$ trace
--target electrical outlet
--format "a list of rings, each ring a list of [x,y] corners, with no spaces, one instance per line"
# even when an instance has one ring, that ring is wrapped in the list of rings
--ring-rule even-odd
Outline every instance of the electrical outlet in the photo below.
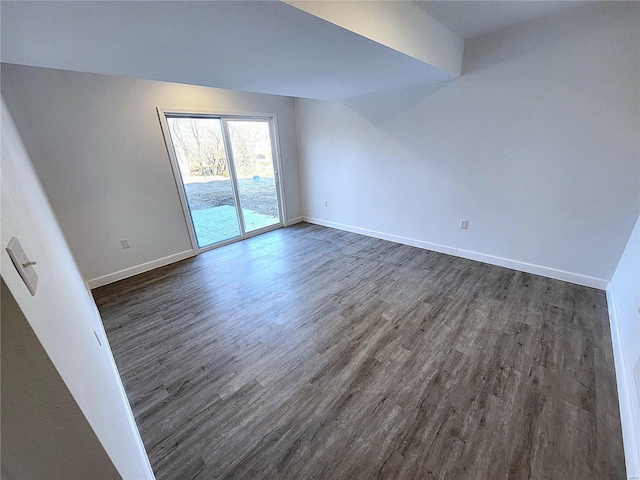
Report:
[[[460,229],[468,229],[468,220],[461,220],[460,223]]]
[[[328,206],[328,202],[326,199],[323,203],[324,207],[327,207]]]
[[[131,247],[130,246],[128,240],[129,239],[123,239],[121,240],[120,241],[121,245],[123,249],[127,249]]]

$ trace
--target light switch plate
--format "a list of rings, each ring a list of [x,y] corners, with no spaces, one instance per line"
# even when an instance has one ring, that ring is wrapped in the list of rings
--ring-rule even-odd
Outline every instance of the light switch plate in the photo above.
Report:
[[[6,249],[13,263],[29,290],[32,296],[35,295],[38,281],[38,277],[33,266],[36,263],[29,260],[16,237],[12,237]]]

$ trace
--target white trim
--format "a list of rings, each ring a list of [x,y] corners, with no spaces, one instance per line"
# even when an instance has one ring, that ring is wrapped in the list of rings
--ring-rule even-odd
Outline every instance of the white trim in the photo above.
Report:
[[[239,193],[239,185],[237,175],[237,168],[233,151],[231,144],[230,134],[227,119],[221,117],[219,118],[228,172],[235,204],[235,210],[236,216],[240,230],[240,237],[243,238],[246,236],[246,229],[241,201]],[[198,246],[197,250],[198,254],[202,252],[204,248],[213,247],[217,246],[217,244],[202,247]],[[184,180],[180,180],[183,186],[186,190],[186,185],[184,185]],[[192,214],[190,211],[190,217]]]
[[[287,208],[285,198],[284,180],[283,182],[284,170],[282,165],[279,132],[279,128],[277,115],[275,113],[270,115],[270,120],[269,124],[272,147],[272,158],[275,163],[274,167],[278,201],[280,212],[280,221],[283,227],[287,227]]]
[[[199,247],[195,234],[195,230],[189,207],[184,185],[180,171],[178,162],[171,138],[167,120],[167,115],[166,111],[158,107],[157,110],[160,125],[173,174],[176,187],[179,197],[185,222],[193,251],[197,254]]]
[[[511,269],[547,277],[572,283],[604,290],[608,284],[608,280],[588,276],[524,262],[466,250],[386,233],[323,220],[305,216],[303,218],[306,222],[325,226],[403,244],[482,262]]]
[[[555,279],[602,290],[605,290],[609,282],[608,280],[598,278],[534,264],[519,261],[461,249],[458,249],[454,255],[461,257],[511,269]]]
[[[303,216],[303,221],[310,223],[329,227],[350,232],[403,244],[447,254],[455,255],[455,249],[450,247],[400,236],[362,228],[323,220],[311,217]]]
[[[627,477],[629,479],[637,479],[640,475],[640,445],[636,436],[636,432],[631,400],[632,393],[628,383],[627,372],[628,372],[624,352],[623,344],[618,319],[614,292],[612,283],[609,281],[606,292],[613,351],[614,356],[620,413],[622,428],[624,449],[625,453]]]
[[[290,226],[295,224],[300,223],[304,221],[304,217],[300,216],[298,217],[297,217],[287,220],[286,225],[286,226]]]
[[[181,107],[177,108],[157,107],[163,114],[176,115],[180,115],[188,117],[198,116],[207,117],[240,117],[257,120],[264,120],[265,117],[276,117],[276,113],[270,112],[254,112],[238,110],[220,110],[183,108]]]
[[[138,427],[136,423],[134,415],[117,366],[113,355],[113,351],[109,342],[101,315],[95,301],[93,304],[98,321],[101,337],[101,341],[105,343],[108,354],[109,363],[116,379],[128,421],[134,433],[136,446],[139,456],[146,460],[146,465],[149,479],[155,479],[156,478],[154,473]],[[89,282],[85,282],[88,286]]]
[[[142,273],[188,258],[195,256],[194,250],[189,250],[171,255],[135,266],[93,279],[87,281],[88,286],[92,289],[102,286]]]

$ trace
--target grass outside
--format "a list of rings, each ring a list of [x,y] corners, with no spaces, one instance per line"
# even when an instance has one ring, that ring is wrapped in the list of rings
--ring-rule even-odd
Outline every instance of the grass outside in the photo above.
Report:
[[[213,179],[207,182],[206,177],[200,177],[194,182],[186,183],[189,179],[185,179],[185,188],[191,210],[202,210],[224,205],[235,206],[235,201],[230,180],[219,177],[208,177]],[[243,208],[252,210],[257,213],[278,218],[278,209],[274,177],[261,177],[258,181],[251,178],[238,178],[239,192]]]

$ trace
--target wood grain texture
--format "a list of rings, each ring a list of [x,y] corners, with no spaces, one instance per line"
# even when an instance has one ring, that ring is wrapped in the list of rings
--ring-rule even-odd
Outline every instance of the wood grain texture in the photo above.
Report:
[[[323,227],[301,224],[240,242],[93,291],[123,380],[157,479],[213,478],[362,479],[624,479],[625,470],[612,350],[605,296],[602,291]]]

